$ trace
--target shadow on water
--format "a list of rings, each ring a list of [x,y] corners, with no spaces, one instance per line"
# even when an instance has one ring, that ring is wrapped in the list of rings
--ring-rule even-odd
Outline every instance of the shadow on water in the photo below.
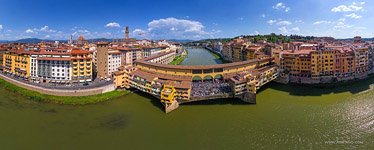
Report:
[[[261,88],[258,93],[260,93],[264,91],[269,88],[272,89],[280,91],[287,92],[291,95],[296,96],[318,96],[330,94],[335,94],[348,92],[352,94],[356,94],[365,91],[370,90],[370,85],[374,84],[374,76],[372,76],[368,78],[363,80],[358,80],[342,83],[338,83],[326,85],[308,85],[290,84],[286,85],[273,82],[266,85],[262,87]]]
[[[164,111],[164,107],[162,103],[161,104],[160,100],[153,96],[147,93],[146,93],[139,91],[137,92],[136,93],[136,94],[146,100],[150,100],[148,101],[154,106],[158,108],[162,111]]]
[[[181,104],[183,105],[252,105],[252,104],[247,103],[240,100],[241,99],[233,98],[228,98],[226,99],[222,99],[206,100],[198,101],[186,103]]]
[[[99,118],[98,119],[98,123],[99,123],[98,127],[110,130],[115,130],[120,129],[126,127],[126,126],[128,123],[129,118],[126,116],[122,114],[113,114]]]
[[[289,93],[290,95],[297,96],[319,96],[331,94],[336,94],[348,92],[352,94],[356,94],[365,91],[370,90],[370,85],[374,84],[374,75],[364,80],[357,80],[344,83],[337,83],[328,85],[320,85],[316,86],[310,85],[288,84],[286,85],[273,82],[263,86],[257,93],[265,92],[265,90],[272,89]],[[244,102],[239,99],[235,98],[222,99],[207,100],[185,103],[181,105],[251,105],[251,104]],[[142,97],[150,102],[154,106],[158,108],[162,111],[164,111],[164,106],[160,102],[160,100],[148,94],[140,91],[135,93]]]
[[[223,99],[205,100],[192,102],[180,104],[183,106],[184,105],[251,105],[251,104],[244,102],[239,99],[235,98],[226,98],[228,99]],[[142,92],[138,91],[140,92],[136,92],[136,94],[147,100],[154,106],[158,108],[162,111],[164,111],[164,107],[160,100],[154,97],[149,94]]]

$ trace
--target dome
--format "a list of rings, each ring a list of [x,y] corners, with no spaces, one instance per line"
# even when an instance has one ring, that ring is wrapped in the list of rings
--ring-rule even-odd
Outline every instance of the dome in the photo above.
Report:
[[[78,41],[85,41],[85,38],[83,36],[79,36],[78,39]]]

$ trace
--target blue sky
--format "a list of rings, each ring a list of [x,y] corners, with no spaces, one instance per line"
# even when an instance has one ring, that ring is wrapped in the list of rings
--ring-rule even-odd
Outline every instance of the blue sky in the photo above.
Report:
[[[80,0],[0,0],[0,40],[10,40],[33,37],[45,39],[68,39],[71,34],[76,38],[81,35],[87,38],[123,38],[123,29],[126,25],[130,27],[132,37],[152,39],[197,39],[231,37],[240,35],[277,33],[282,34],[292,34],[322,36],[332,36],[336,38],[347,38],[359,35],[366,37],[374,37],[374,14],[374,2],[366,0],[361,1],[343,0],[264,0],[169,0],[92,0],[88,1]]]

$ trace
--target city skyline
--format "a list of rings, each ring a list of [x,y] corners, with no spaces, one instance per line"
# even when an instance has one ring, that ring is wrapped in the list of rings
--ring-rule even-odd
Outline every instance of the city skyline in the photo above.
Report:
[[[35,38],[59,40],[67,40],[71,34],[75,37],[81,35],[89,39],[94,38],[124,38],[123,28],[128,25],[131,29],[130,36],[141,39],[185,39],[196,40],[210,38],[219,38],[234,37],[240,35],[263,34],[275,33],[288,35],[292,34],[320,36],[331,36],[337,38],[350,38],[356,35],[368,38],[373,37],[374,31],[368,27],[374,25],[373,19],[369,14],[374,11],[370,1],[345,1],[335,0],[327,1],[319,0],[315,1],[309,0],[294,2],[289,0],[245,1],[238,1],[234,3],[229,1],[204,1],[196,0],[181,2],[176,2],[167,0],[161,1],[114,1],[67,1],[51,2],[42,0],[32,1],[17,1],[1,1],[0,12],[0,40],[13,40],[25,38]]]

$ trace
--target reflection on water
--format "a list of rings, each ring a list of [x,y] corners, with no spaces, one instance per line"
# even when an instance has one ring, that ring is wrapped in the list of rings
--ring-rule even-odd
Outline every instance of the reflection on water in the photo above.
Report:
[[[130,94],[111,101],[93,105],[79,106],[68,106],[34,102],[0,88],[0,144],[2,149],[62,149],[259,149],[327,149],[374,149],[374,127],[374,90],[360,91],[371,88],[374,78],[365,81],[333,88],[320,88],[300,86],[282,85],[273,83],[262,88],[257,97],[257,105],[251,105],[245,104],[235,99],[208,101],[182,105],[175,111],[169,114],[164,114],[162,106],[158,100],[146,94]]]

